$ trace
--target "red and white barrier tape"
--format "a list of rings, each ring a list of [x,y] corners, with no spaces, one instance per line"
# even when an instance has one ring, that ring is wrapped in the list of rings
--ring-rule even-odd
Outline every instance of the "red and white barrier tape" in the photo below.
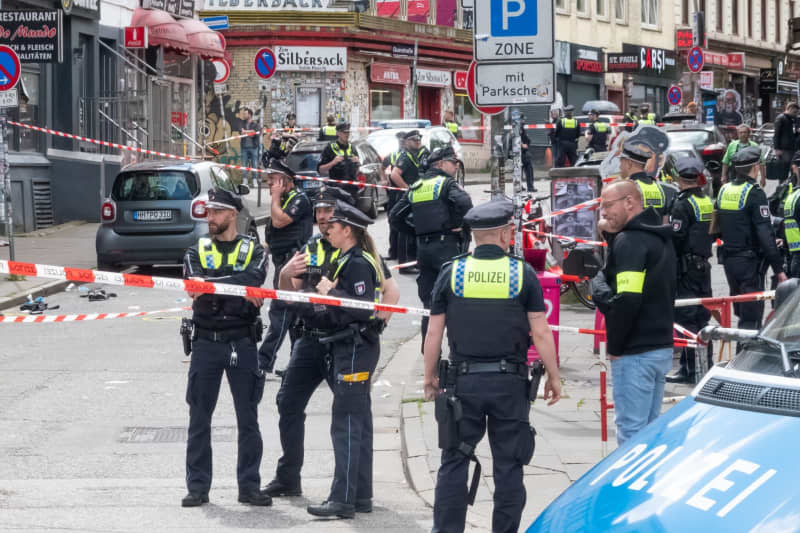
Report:
[[[360,300],[287,291],[235,285],[123,273],[116,273],[39,264],[0,260],[0,274],[10,274],[51,279],[66,280],[84,283],[100,283],[141,288],[226,295],[326,305],[356,309],[428,316],[430,312],[425,309],[376,303]]]
[[[300,133],[317,133],[322,128],[309,128],[305,127],[303,128],[265,128],[255,131],[247,131],[243,133],[207,143],[208,144],[217,144],[247,137],[263,134],[272,133],[285,133],[289,134]],[[386,128],[374,127],[355,127],[350,130],[363,131],[372,131]]]
[[[523,232],[532,233],[542,236],[549,237],[566,240],[578,243],[604,247],[608,244],[605,242],[588,240],[584,239],[549,233],[538,231],[537,230],[523,229]]]
[[[693,341],[697,341],[697,334],[692,332],[689,330],[676,323],[674,325],[674,329],[679,333]]]
[[[605,330],[596,330],[585,328],[580,328],[568,326],[554,325],[550,325],[551,329],[555,331],[567,333],[572,333],[592,335],[604,335],[606,334]],[[673,338],[674,345],[678,347],[697,347],[697,343],[690,340],[678,338]]]
[[[0,316],[0,324],[44,323],[54,323],[105,320],[128,318],[134,318],[160,314],[175,313],[193,309],[190,307],[173,308],[161,310],[151,311],[116,313],[102,313],[58,315]]]
[[[775,298],[775,290],[764,291],[744,294],[734,296],[720,297],[695,298],[675,300],[675,307],[686,307],[700,305],[710,305],[717,304],[747,302],[769,300]]]
[[[523,224],[523,226],[546,220],[561,215],[579,211],[585,209],[590,210],[594,210],[598,208],[600,203],[600,198],[581,203],[571,207],[555,211],[547,215],[534,219],[528,221]]]
[[[161,157],[185,161],[191,161],[195,159],[187,156],[181,156],[105,141],[94,139],[59,131],[21,123],[14,121],[8,121],[8,124],[48,134],[92,143],[98,145]],[[337,183],[393,190],[405,191],[405,188],[395,187],[378,184],[364,183],[358,181],[346,180],[339,180],[328,178],[297,175],[295,179],[314,181]],[[255,168],[231,164],[219,163],[222,167],[246,171],[268,174],[281,172],[275,170]]]
[[[417,260],[405,263],[392,266],[390,269],[395,270],[416,266],[417,264]]]

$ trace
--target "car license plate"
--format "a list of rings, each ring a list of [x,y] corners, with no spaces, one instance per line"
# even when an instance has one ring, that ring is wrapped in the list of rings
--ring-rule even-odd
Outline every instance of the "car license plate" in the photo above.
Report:
[[[303,188],[306,189],[313,189],[320,188],[323,182],[314,180],[308,180],[308,179],[303,181]]]
[[[133,219],[137,221],[168,221],[172,219],[172,210],[139,210],[133,212]]]

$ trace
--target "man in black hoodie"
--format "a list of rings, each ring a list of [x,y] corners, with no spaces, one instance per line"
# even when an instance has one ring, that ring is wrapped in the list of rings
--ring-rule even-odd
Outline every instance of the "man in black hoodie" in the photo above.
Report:
[[[606,316],[607,352],[611,363],[617,431],[617,440],[620,446],[660,414],[666,374],[672,367],[674,303],[676,280],[676,259],[670,227],[662,224],[662,219],[651,206],[644,210],[642,194],[634,182],[619,179],[604,188],[601,197],[601,219],[599,227],[609,245],[609,256],[603,271],[593,280],[592,292],[599,309]]]

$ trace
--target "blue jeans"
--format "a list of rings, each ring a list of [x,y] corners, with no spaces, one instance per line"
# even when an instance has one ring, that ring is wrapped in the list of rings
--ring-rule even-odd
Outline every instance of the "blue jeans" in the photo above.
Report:
[[[253,147],[251,148],[242,148],[242,166],[253,168],[258,168],[258,164],[257,160],[258,156],[258,147]],[[258,173],[254,171],[249,171],[249,176],[243,173],[243,181],[247,179],[256,179]]]
[[[672,369],[673,348],[663,348],[637,354],[625,355],[611,362],[614,407],[617,430],[617,441],[620,446],[658,416],[661,410],[665,383],[665,375]]]

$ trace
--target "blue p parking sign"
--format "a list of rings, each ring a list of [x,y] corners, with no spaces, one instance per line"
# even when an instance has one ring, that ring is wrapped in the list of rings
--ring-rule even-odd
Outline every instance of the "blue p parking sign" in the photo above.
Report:
[[[538,0],[496,0],[491,2],[491,32],[492,37],[505,37],[536,36],[538,32]]]

